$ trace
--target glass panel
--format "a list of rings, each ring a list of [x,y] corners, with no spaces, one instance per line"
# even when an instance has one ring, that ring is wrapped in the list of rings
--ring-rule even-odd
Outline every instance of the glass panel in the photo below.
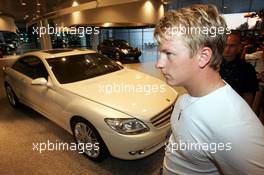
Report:
[[[113,72],[120,70],[122,67],[113,61],[101,55],[96,53],[95,53],[90,54],[75,55],[71,56],[63,57],[49,59],[47,60],[49,64],[52,68],[52,70],[55,75],[57,79],[61,84],[70,83],[87,79],[95,77]]]

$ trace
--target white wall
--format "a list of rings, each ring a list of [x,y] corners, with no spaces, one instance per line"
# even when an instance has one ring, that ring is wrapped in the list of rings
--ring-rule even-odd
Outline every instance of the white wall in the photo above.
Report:
[[[249,26],[249,28],[255,27],[254,26],[256,23],[257,18],[246,18],[243,16],[247,13],[237,13],[235,14],[224,14],[223,16],[225,19],[227,23],[228,28],[232,29],[236,29],[238,27],[242,24],[246,22],[248,22]]]

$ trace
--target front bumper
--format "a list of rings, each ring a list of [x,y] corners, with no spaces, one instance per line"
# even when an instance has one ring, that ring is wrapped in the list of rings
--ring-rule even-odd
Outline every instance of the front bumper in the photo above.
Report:
[[[171,126],[168,125],[158,129],[156,128],[150,128],[150,131],[147,132],[142,134],[136,135],[124,135],[120,134],[113,130],[111,131],[102,132],[101,135],[104,141],[108,148],[108,149],[112,156],[122,159],[129,160],[139,159],[147,156],[155,152],[159,149],[164,146]]]

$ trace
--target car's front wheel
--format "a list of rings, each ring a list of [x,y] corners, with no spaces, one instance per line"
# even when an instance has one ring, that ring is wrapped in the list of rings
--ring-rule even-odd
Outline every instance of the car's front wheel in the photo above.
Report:
[[[19,105],[19,101],[17,97],[12,89],[10,85],[6,84],[5,88],[6,92],[6,94],[8,98],[9,103],[14,107],[18,107]]]
[[[78,145],[78,148],[80,148],[84,150],[80,150],[92,160],[97,161],[101,161],[107,157],[109,153],[107,148],[101,137],[97,131],[89,122],[84,119],[78,119],[74,121],[73,126],[73,131],[74,137]]]

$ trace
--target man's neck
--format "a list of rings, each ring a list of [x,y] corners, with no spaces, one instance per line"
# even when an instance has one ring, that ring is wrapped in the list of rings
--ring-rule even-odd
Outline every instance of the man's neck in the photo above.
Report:
[[[203,72],[200,76],[198,75],[195,77],[193,79],[190,83],[185,86],[185,87],[191,96],[196,97],[201,97],[206,95],[224,86],[225,84],[222,79],[218,72],[209,69],[207,72]]]
[[[232,58],[228,58],[230,59],[223,58],[223,62],[228,63],[232,63],[238,61],[236,60],[240,60],[240,55],[238,55]]]

